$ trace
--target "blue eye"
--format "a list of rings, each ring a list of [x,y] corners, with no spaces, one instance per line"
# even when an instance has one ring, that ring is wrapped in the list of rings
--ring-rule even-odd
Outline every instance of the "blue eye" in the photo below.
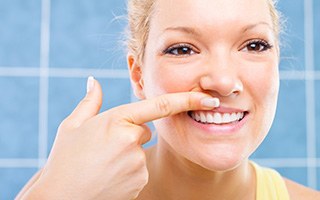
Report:
[[[177,56],[185,56],[192,55],[196,53],[193,49],[193,47],[187,44],[176,44],[178,45],[174,45],[163,51],[164,54],[167,54]]]
[[[254,52],[258,53],[261,52],[266,51],[272,48],[273,46],[267,42],[263,40],[252,40],[248,42],[247,42],[244,47],[244,48],[241,49],[241,50],[249,52]]]

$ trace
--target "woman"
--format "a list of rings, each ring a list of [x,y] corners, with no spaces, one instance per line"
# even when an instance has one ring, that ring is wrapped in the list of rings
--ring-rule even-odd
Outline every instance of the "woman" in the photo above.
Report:
[[[269,0],[129,0],[128,4],[130,36],[128,42],[129,49],[128,62],[131,80],[135,94],[142,101],[122,106],[98,114],[102,101],[102,93],[99,83],[91,77],[88,80],[87,95],[70,116],[64,120],[59,128],[56,140],[46,165],[29,183],[16,199],[135,199],[143,200],[178,199],[184,200],[229,199],[320,199],[319,193],[283,178],[273,170],[263,168],[249,161],[248,157],[255,151],[267,134],[274,118],[279,87],[278,65],[279,61],[279,18],[273,2]],[[158,144],[146,150],[140,146],[150,140],[151,134],[145,123],[153,120],[156,128],[158,139]]]

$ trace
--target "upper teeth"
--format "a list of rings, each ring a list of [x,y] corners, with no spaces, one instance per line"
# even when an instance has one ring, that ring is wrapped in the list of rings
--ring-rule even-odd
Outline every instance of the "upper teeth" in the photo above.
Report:
[[[209,112],[199,111],[195,111],[191,112],[191,117],[195,120],[202,123],[211,123],[220,124],[229,123],[241,120],[244,116],[244,112],[228,113]]]

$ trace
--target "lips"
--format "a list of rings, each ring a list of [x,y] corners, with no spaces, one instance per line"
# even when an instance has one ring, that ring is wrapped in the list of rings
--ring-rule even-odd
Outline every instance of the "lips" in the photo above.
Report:
[[[202,131],[196,131],[196,133],[205,133],[205,135],[210,135],[210,138],[213,134],[216,137],[237,136],[239,132],[247,123],[250,118],[250,111],[246,110],[235,108],[221,106],[209,111],[201,110],[197,110],[186,112],[189,118],[192,126]]]
[[[225,113],[209,111],[191,111],[190,113],[189,111],[189,116],[196,121],[205,124],[216,124],[220,125],[223,124],[227,124],[237,122],[243,119],[245,114],[245,112],[237,112]]]

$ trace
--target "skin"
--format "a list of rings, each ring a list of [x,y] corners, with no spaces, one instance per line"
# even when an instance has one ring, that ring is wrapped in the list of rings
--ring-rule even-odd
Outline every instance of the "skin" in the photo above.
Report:
[[[190,118],[186,112],[166,118],[158,120],[154,122],[158,135],[158,142],[157,146],[148,151],[150,177],[150,181],[146,188],[147,193],[141,193],[141,199],[156,199],[151,195],[158,196],[164,195],[172,197],[176,191],[175,185],[180,185],[185,196],[180,199],[209,199],[213,197],[232,199],[242,196],[247,199],[252,199],[254,195],[254,173],[248,164],[248,158],[266,136],[274,117],[279,85],[278,64],[279,60],[277,48],[273,48],[262,51],[253,51],[249,49],[247,44],[251,41],[262,40],[273,46],[277,46],[277,41],[274,35],[271,19],[266,1],[249,0],[243,1],[218,0],[214,1],[207,0],[196,3],[191,0],[177,0],[174,4],[169,0],[158,0],[151,22],[151,26],[144,59],[142,66],[132,66],[132,72],[141,71],[140,80],[135,84],[137,92],[143,98],[151,98],[162,94],[186,91],[198,91],[206,93],[220,99],[222,107],[239,109],[248,112],[248,119],[244,126],[230,135],[211,133],[200,129],[190,122]],[[190,52],[181,55],[163,54],[163,50],[173,45],[187,43],[192,47]],[[172,185],[167,188],[155,187],[155,185],[166,185],[172,181]],[[177,177],[169,171],[179,172]],[[168,171],[164,170],[169,166],[174,169]],[[192,177],[199,177],[195,184]],[[182,177],[187,177],[185,181]]]
[[[195,134],[191,133],[202,132],[189,123],[189,117],[185,113],[156,121],[155,125],[159,134],[160,144],[165,143],[173,148],[189,160],[207,169],[215,171],[222,171],[231,169],[237,166],[252,153],[265,137],[271,125],[275,112],[279,84],[278,67],[278,53],[276,48],[261,52],[247,50],[246,42],[257,39],[262,39],[273,45],[277,45],[270,25],[272,24],[267,5],[264,0],[213,1],[209,0],[196,3],[192,0],[186,1],[178,0],[175,4],[180,6],[178,8],[171,4],[169,0],[159,0],[156,7],[155,14],[151,21],[151,28],[142,70],[143,92],[146,98],[151,98],[162,94],[189,91],[199,91],[204,92],[220,99],[222,107],[242,109],[249,112],[250,119],[238,133],[230,137],[216,137],[205,133]],[[176,56],[160,53],[173,44],[188,43],[198,52],[191,55]],[[164,31],[172,27],[185,27],[197,32],[192,34],[177,30]],[[211,12],[213,7],[216,12]],[[222,17],[220,13],[225,13]]]
[[[102,91],[98,82],[95,80],[87,85],[93,85],[91,89],[70,116],[69,116],[61,123],[52,149],[47,162],[43,169],[38,172],[22,190],[15,199],[81,199],[105,199],[122,200],[135,199],[146,184],[148,180],[148,171],[146,165],[146,157],[141,145],[150,140],[151,133],[148,127],[144,123],[154,120],[190,110],[197,109],[209,110],[214,108],[214,105],[203,105],[203,100],[207,99],[212,100],[212,97],[206,94],[198,92],[188,92],[162,95],[154,98],[126,105],[123,105],[98,114],[102,103]]]
[[[124,105],[99,113],[102,102],[102,89],[96,80],[88,80],[89,91],[70,116],[63,121],[59,128],[53,148],[43,169],[36,174],[19,194],[16,199],[111,199],[115,200],[142,199],[182,199],[186,200],[201,199],[255,199],[255,173],[248,161],[250,155],[264,139],[271,125],[274,116],[279,85],[278,65],[279,54],[267,5],[264,0],[204,0],[200,1],[184,0],[158,0],[152,20],[143,62],[138,62],[135,55],[128,54],[128,62],[131,80],[136,94],[142,101]],[[212,132],[196,127],[186,111],[201,110],[216,110],[216,105],[206,105],[204,100],[213,100],[220,98],[220,107],[237,108],[248,112],[246,123],[239,129],[233,130],[230,134]],[[290,181],[285,180],[292,199],[315,199],[319,197],[318,193]],[[144,151],[140,146],[150,140],[151,132],[144,124],[153,120],[156,127],[158,136],[158,145]],[[166,48],[179,43],[188,43],[192,50],[182,56],[162,53]],[[269,42],[273,47],[264,51],[253,50],[248,43],[258,39]]]
[[[150,31],[142,66],[135,62],[134,56],[129,57],[130,70],[136,93],[140,98],[151,98],[162,94],[186,91],[200,91],[219,98],[221,102],[221,106],[240,109],[249,112],[249,119],[243,127],[231,136],[209,134],[190,123],[190,118],[187,113],[183,113],[158,120],[154,122],[158,135],[158,144],[147,151],[147,160],[150,177],[148,184],[137,199],[213,199],[255,199],[255,174],[248,162],[248,158],[264,139],[268,132],[274,117],[279,86],[279,76],[278,72],[279,54],[278,42],[273,30],[272,21],[266,1],[248,0],[244,1],[216,0],[205,0],[197,3],[191,0],[158,0],[150,24]],[[163,51],[172,46],[187,43],[190,47],[187,53],[180,55],[164,54]],[[265,41],[274,47],[263,51],[256,51],[248,49],[248,41],[256,41],[256,39]]]

